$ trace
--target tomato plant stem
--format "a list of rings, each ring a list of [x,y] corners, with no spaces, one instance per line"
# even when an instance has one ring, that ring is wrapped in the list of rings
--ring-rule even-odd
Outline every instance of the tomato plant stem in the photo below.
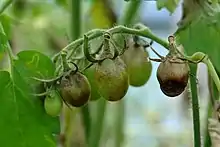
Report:
[[[208,71],[210,76],[214,82],[219,93],[220,93],[220,81],[217,73],[212,63],[206,54],[205,54],[201,52],[197,52],[195,53],[191,56],[189,57],[185,57],[195,62],[199,62],[198,61],[202,62],[207,65]],[[199,131],[198,133],[199,130],[200,132],[198,124],[199,120],[197,119],[199,119],[198,114],[199,114],[198,110],[195,109],[199,109],[198,106],[198,100],[194,98],[193,99],[193,107],[194,107],[193,109],[194,113],[193,111],[194,129],[195,145],[195,147],[200,147],[200,139],[198,135]],[[215,99],[217,99],[216,97]]]
[[[115,147],[119,147],[123,146],[124,137],[123,133],[124,135],[124,125],[125,109],[125,102],[126,101],[122,100],[117,104],[116,112],[115,123],[116,124],[115,129],[116,133],[115,131]]]
[[[199,105],[197,91],[197,86],[195,78],[192,76],[190,76],[191,91],[192,101],[192,106],[193,120],[194,136],[194,147],[201,147],[200,132],[200,120]],[[197,67],[197,65],[192,65],[191,63],[190,68],[191,74],[196,75]]]
[[[81,33],[81,10],[82,6],[81,4],[81,0],[71,0],[71,30],[72,34],[71,32],[72,39],[73,41],[79,38],[79,37]]]
[[[151,39],[156,42],[158,43],[167,49],[169,48],[169,45],[167,41],[165,41],[162,39],[153,34],[148,27],[144,26],[145,25],[138,24],[139,28],[139,29],[132,28],[126,27],[122,25],[119,25],[115,27],[108,29],[109,30],[103,29],[94,29],[86,33],[85,35],[88,36],[88,40],[91,40],[101,36],[106,32],[108,32],[112,34],[112,35],[117,34],[129,34],[136,35],[144,37]],[[81,45],[83,44],[84,40],[84,38],[82,37],[72,42],[62,49],[62,50],[66,50],[68,53],[71,49],[72,50],[76,49],[76,46]],[[53,57],[53,60],[57,60],[55,59],[59,56],[60,52]]]
[[[206,57],[203,61],[203,63],[205,63],[208,69],[209,73],[213,80],[217,88],[219,93],[220,93],[220,81],[218,76],[212,63],[208,57]]]
[[[195,53],[191,56],[188,56],[185,58],[195,62],[203,62],[205,65],[206,63],[206,65],[208,69],[208,71],[216,86],[219,93],[220,93],[220,80],[216,71],[212,63],[206,54],[201,52],[197,52]]]

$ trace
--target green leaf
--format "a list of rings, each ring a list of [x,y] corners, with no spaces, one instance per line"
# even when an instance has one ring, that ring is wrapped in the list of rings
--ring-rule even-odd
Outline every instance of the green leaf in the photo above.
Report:
[[[200,17],[194,21],[185,29],[181,31],[177,30],[176,36],[177,36],[179,43],[181,43],[184,47],[184,48],[188,55],[191,55],[196,52],[199,51],[203,52],[209,55],[209,57],[214,65],[219,72],[220,70],[220,60],[219,56],[220,52],[220,40],[219,42],[220,34],[220,17],[217,19],[216,17],[210,18],[212,17]],[[215,19],[215,23],[210,22],[211,18],[214,21]],[[218,15],[220,14],[219,12]]]
[[[12,18],[9,16],[5,14],[1,14],[3,15],[0,15],[0,22],[2,23],[5,33],[8,37],[9,38],[11,32],[11,28]]]
[[[163,8],[165,8],[172,14],[175,10],[179,2],[179,0],[157,0],[157,9],[160,10]]]
[[[18,59],[14,60],[12,66],[12,71],[11,78],[9,73],[5,71],[0,71],[0,86],[1,90],[0,97],[0,118],[1,116],[0,127],[2,133],[0,133],[0,146],[4,146],[11,147],[15,146],[18,147],[56,147],[55,137],[54,135],[59,133],[60,130],[59,125],[59,117],[52,117],[46,114],[43,106],[43,102],[37,97],[33,97],[30,93],[32,92],[31,88],[37,83],[28,79],[28,77],[33,76],[40,75],[44,77],[53,77],[55,69],[53,64],[51,60],[46,56],[38,52],[34,51],[23,51],[18,54]]]

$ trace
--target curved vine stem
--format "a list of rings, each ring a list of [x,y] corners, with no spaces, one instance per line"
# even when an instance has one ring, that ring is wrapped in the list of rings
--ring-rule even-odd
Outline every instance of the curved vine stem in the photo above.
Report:
[[[195,53],[191,56],[186,56],[186,59],[192,61],[196,63],[198,63],[198,61],[203,62],[205,65],[206,63],[206,65],[208,69],[208,71],[216,86],[219,93],[220,93],[220,80],[216,71],[212,63],[206,54],[201,52],[197,52]]]
[[[152,33],[149,28],[141,24],[137,24],[136,27],[138,26],[138,29],[131,28],[123,26],[124,25],[119,25],[115,27],[108,29],[109,30],[103,29],[94,29],[90,31],[85,34],[88,38],[88,41],[94,39],[103,35],[107,32],[113,35],[116,34],[127,34],[136,35],[144,37],[149,38],[152,40],[153,40],[163,46],[167,49],[169,48],[169,46],[168,42],[163,40]],[[83,37],[74,41],[69,44],[64,48],[60,51],[67,50],[71,50],[75,48],[76,46],[81,45],[84,43],[84,39]],[[56,60],[60,53],[59,51],[53,58],[53,60]]]

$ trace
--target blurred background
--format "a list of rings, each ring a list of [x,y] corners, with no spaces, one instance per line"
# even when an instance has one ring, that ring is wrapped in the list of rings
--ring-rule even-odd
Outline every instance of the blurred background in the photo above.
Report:
[[[186,91],[178,97],[172,98],[166,97],[161,91],[156,76],[156,71],[159,63],[152,62],[153,68],[151,76],[148,82],[143,86],[137,88],[130,86],[127,94],[123,100],[119,102],[111,103],[107,102],[107,108],[105,112],[104,122],[100,145],[102,147],[112,147],[116,146],[125,147],[189,147],[193,146],[192,119],[190,102]],[[70,7],[67,0],[18,0],[19,2],[11,8],[7,10],[5,14],[1,16],[1,21],[6,29],[6,32],[9,37],[14,52],[16,53],[21,50],[34,49],[44,53],[51,57],[70,42],[69,36],[70,28]],[[125,13],[124,9],[128,3],[122,0],[81,0],[82,10],[82,31],[86,32],[91,29],[96,28],[108,28],[115,25],[115,20]],[[150,28],[154,34],[166,40],[168,36],[174,33],[177,29],[177,24],[182,15],[181,0],[172,14],[165,8],[158,11],[156,1],[151,0],[143,0],[136,15],[133,23],[141,22]],[[84,146],[85,139],[83,133],[83,125],[79,111],[77,109],[71,116],[71,120],[72,126],[71,131],[71,143],[73,147]],[[207,85],[207,74],[204,65],[199,65],[199,84],[201,115],[201,120],[206,115],[203,111],[206,106],[208,96],[208,92],[207,88],[201,85]],[[152,47],[162,55],[167,55],[167,50],[155,42]],[[99,102],[95,101],[89,103],[89,107],[92,114],[96,115],[96,109]],[[156,57],[154,53],[149,49],[147,49],[152,58]],[[4,0],[0,0],[0,4],[4,2]],[[5,60],[1,56],[1,62]],[[114,145],[120,140],[118,145]],[[62,128],[62,132],[66,129]]]

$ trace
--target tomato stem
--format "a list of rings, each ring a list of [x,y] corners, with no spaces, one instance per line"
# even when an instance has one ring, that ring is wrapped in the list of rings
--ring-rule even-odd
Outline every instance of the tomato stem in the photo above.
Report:
[[[84,41],[83,48],[84,54],[88,61],[93,62],[91,63],[99,62],[97,60],[92,57],[89,53],[89,45],[88,38],[85,34],[84,36]]]
[[[135,26],[139,28],[138,29],[126,27],[122,25],[118,25],[118,26],[105,30],[107,29],[94,29],[90,31],[85,34],[88,38],[88,41],[92,40],[101,36],[107,32],[113,35],[118,34],[127,34],[136,35],[144,37],[149,38],[154,41],[158,43],[167,49],[169,49],[169,43],[158,37],[151,32],[149,28],[142,24],[138,24]],[[68,52],[71,50],[75,49],[76,46],[81,45],[84,43],[84,37],[82,37],[72,42],[62,49],[61,52],[64,50]],[[55,59],[59,56],[60,52],[53,57],[53,59]]]
[[[208,69],[208,71],[214,82],[217,88],[219,93],[220,93],[220,80],[216,71],[212,63],[206,54],[201,52],[197,52],[195,53],[191,56],[186,56],[186,59],[189,60],[196,62],[194,63],[204,62],[202,63],[206,64],[206,65]]]
[[[196,81],[194,77],[190,76],[190,84],[189,89],[191,93],[192,105],[193,121],[194,138],[194,147],[201,147],[200,130],[200,117],[199,106],[197,90],[197,86]],[[192,65],[191,63],[190,68],[190,70],[192,74],[196,75],[197,67],[197,65]]]

